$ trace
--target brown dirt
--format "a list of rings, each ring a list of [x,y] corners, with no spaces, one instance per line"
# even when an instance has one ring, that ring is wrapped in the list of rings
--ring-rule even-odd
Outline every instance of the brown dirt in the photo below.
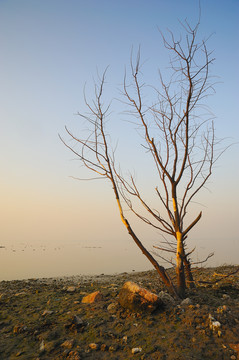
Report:
[[[136,314],[123,309],[117,302],[117,297],[120,289],[124,282],[131,280],[153,292],[158,293],[164,289],[155,271],[132,273],[126,273],[114,276],[77,277],[58,279],[33,279],[22,281],[1,281],[0,289],[0,360],[20,359],[24,360],[33,359],[77,360],[82,359],[111,359],[124,360],[128,359],[171,360],[181,359],[185,360],[194,359],[212,360],[229,359],[239,359],[239,272],[226,278],[226,275],[236,270],[234,266],[224,266],[219,268],[196,269],[195,276],[198,285],[196,290],[188,291],[187,295],[191,300],[192,304],[183,306],[178,303],[169,305],[151,314]],[[82,304],[81,300],[83,296],[98,290],[103,294],[103,299],[95,304]],[[219,328],[212,329],[212,324],[215,320],[221,323]],[[141,348],[140,352],[132,354],[132,348]],[[75,287],[72,292],[67,291],[69,286]],[[213,282],[213,284],[199,283],[199,281]],[[216,282],[220,278],[224,280]]]

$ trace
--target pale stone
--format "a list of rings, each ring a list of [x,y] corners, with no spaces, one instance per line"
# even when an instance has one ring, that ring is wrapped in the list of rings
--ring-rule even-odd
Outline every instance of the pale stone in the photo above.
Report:
[[[218,336],[222,335],[221,334],[220,327],[221,329],[221,323],[214,318],[210,313],[209,316],[209,326],[212,331],[217,332],[218,332]]]
[[[192,304],[192,302],[190,298],[188,298],[184,299],[181,303],[181,306],[187,306]]]
[[[40,344],[40,348],[39,348],[41,352],[44,352],[45,350],[45,343],[43,339]]]
[[[42,316],[50,315],[53,314],[53,311],[48,310],[44,310],[42,314]]]
[[[142,348],[138,347],[139,348],[132,348],[132,354],[134,354],[138,353],[142,351]]]
[[[97,292],[94,292],[90,294],[83,297],[82,302],[83,303],[92,303],[97,302],[101,300],[102,300],[102,293],[101,295],[100,291],[95,291]]]
[[[214,331],[219,331],[217,330],[221,327],[221,323],[218,321],[212,321],[210,324],[210,329],[212,329]]]

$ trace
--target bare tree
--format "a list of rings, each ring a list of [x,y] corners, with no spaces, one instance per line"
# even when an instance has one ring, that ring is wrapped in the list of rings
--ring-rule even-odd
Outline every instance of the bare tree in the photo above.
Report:
[[[146,201],[133,176],[125,177],[115,161],[115,152],[109,144],[109,140],[105,127],[106,118],[109,113],[109,106],[105,107],[103,103],[103,92],[105,84],[105,71],[99,82],[95,84],[95,98],[90,103],[85,96],[85,101],[89,111],[87,115],[78,113],[83,119],[87,120],[89,131],[88,137],[83,139],[79,138],[66,128],[68,136],[80,146],[80,150],[62,140],[67,147],[79,158],[86,168],[111,182],[121,218],[129,234],[137,245],[152,264],[171,293],[178,297],[184,297],[187,285],[194,287],[190,256],[192,251],[187,250],[186,241],[189,231],[201,220],[202,212],[190,223],[185,226],[185,221],[189,206],[194,198],[204,186],[212,173],[212,167],[217,157],[214,149],[216,144],[213,120],[204,116],[203,100],[213,91],[213,85],[209,77],[209,68],[213,61],[212,54],[207,50],[206,41],[197,41],[199,22],[192,28],[186,20],[182,25],[185,36],[177,40],[170,30],[167,38],[161,33],[164,45],[170,54],[170,62],[171,76],[169,81],[165,82],[159,71],[159,88],[151,87],[150,91],[154,93],[156,100],[150,104],[144,104],[144,92],[150,89],[140,82],[141,73],[140,50],[135,61],[131,55],[131,80],[128,84],[128,76],[125,74],[123,89],[124,101],[129,107],[131,115],[135,116],[134,121],[140,130],[143,141],[143,146],[153,159],[159,185],[155,187],[154,192],[161,203],[160,210],[156,210]],[[155,258],[155,252],[149,251],[136,234],[125,214],[124,208],[125,204],[134,215],[146,224],[158,230],[166,236],[162,246],[154,246],[167,254],[171,254],[172,261],[167,257],[167,261],[175,265],[177,281],[175,285],[165,269]],[[165,260],[166,256],[156,254]],[[140,211],[139,203],[143,207]]]

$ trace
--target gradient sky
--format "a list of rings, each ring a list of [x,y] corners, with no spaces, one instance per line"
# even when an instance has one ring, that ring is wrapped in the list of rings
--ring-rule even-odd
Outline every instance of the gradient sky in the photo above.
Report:
[[[0,125],[0,164],[1,168],[0,187],[0,245],[11,246],[36,243],[48,246],[81,242],[90,246],[102,246],[102,250],[107,256],[93,260],[99,263],[95,271],[101,271],[100,262],[109,260],[112,271],[117,271],[113,264],[125,260],[123,250],[129,246],[131,255],[139,269],[146,266],[142,256],[132,244],[128,245],[131,241],[119,218],[111,187],[103,182],[81,182],[74,180],[69,176],[81,176],[84,170],[59,140],[58,133],[64,136],[65,125],[77,132],[79,119],[75,114],[83,108],[83,89],[86,82],[89,99],[93,96],[92,82],[98,69],[101,73],[108,65],[106,99],[117,96],[122,83],[125,68],[129,63],[131,48],[141,46],[142,59],[146,60],[145,77],[146,82],[154,81],[159,67],[164,72],[168,57],[163,49],[158,29],[179,31],[178,19],[186,19],[195,24],[198,16],[198,0],[151,0],[147,1],[73,0],[0,0]],[[209,48],[214,50],[216,60],[211,73],[219,77],[215,95],[209,98],[207,103],[216,117],[217,137],[228,137],[227,144],[239,142],[239,87],[239,49],[238,45],[239,31],[239,0],[201,0],[202,15],[200,33],[204,37],[213,34],[208,43]],[[215,255],[209,264],[238,263],[239,241],[237,226],[239,209],[238,205],[239,149],[238,144],[230,148],[218,162],[208,185],[209,191],[203,191],[197,200],[196,212],[203,210],[203,219],[191,233],[190,246],[197,245],[197,257],[215,250]],[[119,103],[114,103],[111,128],[119,136],[123,160],[128,152],[136,150],[123,147],[127,139],[121,119]],[[0,260],[0,272],[8,272],[7,252],[4,252],[5,263]],[[140,236],[147,241],[148,234],[139,228]],[[133,167],[137,173],[137,161]]]

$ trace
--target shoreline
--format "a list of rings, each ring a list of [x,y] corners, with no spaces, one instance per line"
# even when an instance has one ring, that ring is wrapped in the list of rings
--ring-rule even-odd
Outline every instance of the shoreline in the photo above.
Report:
[[[113,282],[116,278],[120,280],[125,278],[126,277],[137,277],[141,274],[156,273],[156,270],[146,270],[142,271],[136,271],[126,272],[111,274],[105,274],[81,275],[83,274],[68,276],[70,275],[62,276],[51,277],[29,278],[22,279],[4,280],[0,280],[0,284],[3,283],[22,283],[20,282],[27,283],[32,283],[30,282],[49,284],[54,282],[55,283],[70,283],[70,282],[74,284],[83,283],[88,283],[93,281],[95,282],[96,281],[100,283],[109,282]]]
[[[155,269],[147,270],[138,271],[132,270],[132,271],[109,274],[100,273],[102,274],[86,274],[57,276],[43,277],[33,277],[20,279],[4,280],[0,280],[0,284],[8,282],[8,283],[15,282],[24,282],[28,283],[33,282],[43,283],[47,284],[52,283],[71,283],[75,284],[80,283],[88,283],[94,281],[101,283],[108,282],[112,282],[116,279],[121,280],[127,277],[134,278],[138,278],[141,274],[142,276],[149,275],[157,275],[159,280],[160,278]],[[239,265],[233,264],[225,264],[218,266],[196,267],[191,270],[196,273],[202,271],[210,272],[217,269],[217,271],[221,269],[223,271],[239,267]],[[174,268],[170,268],[166,269],[172,277],[174,274]]]

